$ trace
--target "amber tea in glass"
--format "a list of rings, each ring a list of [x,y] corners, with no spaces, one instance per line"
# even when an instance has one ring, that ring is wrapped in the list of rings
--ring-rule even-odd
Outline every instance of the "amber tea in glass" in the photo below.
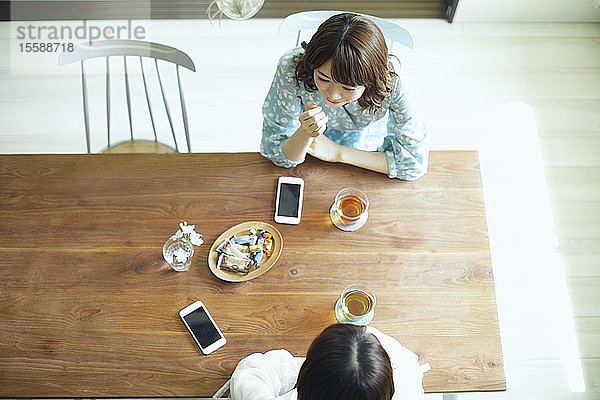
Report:
[[[341,323],[348,323],[358,325],[367,325],[372,319],[374,315],[374,309],[376,300],[374,296],[364,284],[352,284],[344,289],[337,302],[335,308],[336,319]]]
[[[343,309],[353,316],[359,317],[366,314],[370,311],[372,307],[372,303],[371,299],[368,294],[360,290],[352,290],[346,294],[344,298]]]
[[[357,220],[362,214],[366,210],[366,205],[363,199],[354,194],[350,194],[343,197],[338,200],[337,207],[338,212],[340,215],[341,219],[347,222],[351,222]]]
[[[353,231],[358,229],[364,225],[368,217],[368,209],[369,203],[366,194],[361,190],[354,188],[344,188],[338,192],[330,210],[330,217],[332,221],[339,229],[347,231]]]

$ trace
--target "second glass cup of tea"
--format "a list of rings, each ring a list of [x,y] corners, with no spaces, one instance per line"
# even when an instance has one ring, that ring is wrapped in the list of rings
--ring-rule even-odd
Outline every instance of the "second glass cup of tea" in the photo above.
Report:
[[[367,196],[362,190],[355,188],[344,188],[338,192],[332,205],[330,211],[330,218],[334,225],[340,229],[346,231],[355,231],[364,225],[368,218],[368,212],[369,202]]]
[[[362,284],[353,284],[346,287],[342,292],[335,305],[335,315],[338,322],[357,325],[366,325],[370,323],[374,315],[374,309],[376,302],[376,298],[366,286]]]

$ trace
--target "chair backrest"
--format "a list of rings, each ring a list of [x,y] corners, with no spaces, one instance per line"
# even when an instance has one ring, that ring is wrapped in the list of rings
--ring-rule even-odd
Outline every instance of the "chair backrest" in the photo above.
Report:
[[[300,33],[304,30],[316,29],[323,22],[328,18],[334,15],[345,12],[343,11],[306,11],[287,15],[279,26],[279,33],[285,33],[297,31],[296,47],[300,42]],[[386,39],[391,42],[390,49],[392,53],[392,48],[394,43],[399,43],[410,49],[414,49],[414,41],[410,32],[401,26],[393,22],[377,17],[365,14],[360,14],[370,19],[378,25]]]
[[[187,116],[180,74],[180,66],[195,72],[195,65],[189,56],[180,50],[166,45],[145,41],[116,39],[84,43],[74,46],[73,51],[65,51],[59,55],[59,64],[63,65],[75,62],[80,62],[83,105],[87,152],[91,153],[90,138],[90,127],[88,81],[84,61],[96,58],[105,58],[105,74],[106,86],[105,93],[107,137],[108,148],[111,148],[111,90],[111,64],[108,60],[112,57],[123,58],[125,91],[129,123],[129,132],[132,142],[134,138],[134,129],[132,119],[132,101],[130,75],[128,65],[128,58],[134,57],[139,59],[143,83],[144,93],[154,135],[154,141],[158,142],[156,122],[152,104],[148,90],[150,74],[144,66],[143,58],[153,59],[163,104],[170,128],[176,151],[179,151],[172,114],[165,88],[165,80],[159,68],[158,60],[174,64],[176,70],[177,88],[188,153],[191,149]]]

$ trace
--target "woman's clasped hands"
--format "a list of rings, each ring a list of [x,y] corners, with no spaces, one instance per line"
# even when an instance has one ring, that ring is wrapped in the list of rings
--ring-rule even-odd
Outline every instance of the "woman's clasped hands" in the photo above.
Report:
[[[306,106],[305,111],[299,115],[299,120],[301,124],[301,128],[303,133],[311,137],[315,138],[319,136],[324,132],[327,127],[328,118],[323,109],[312,102],[308,102]]]
[[[307,151],[310,155],[326,162],[339,162],[340,156],[341,146],[323,135],[327,127],[328,118],[323,109],[312,102],[308,102],[304,112],[300,114],[299,119],[301,125],[301,129],[304,134],[312,138],[310,145]]]

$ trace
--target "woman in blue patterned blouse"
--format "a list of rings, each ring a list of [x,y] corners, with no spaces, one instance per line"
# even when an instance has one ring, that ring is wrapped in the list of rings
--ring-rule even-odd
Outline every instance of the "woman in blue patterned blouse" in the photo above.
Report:
[[[377,25],[365,16],[349,13],[343,13],[331,17],[320,26],[309,42],[284,54],[279,61],[274,79],[263,106],[263,134],[261,144],[261,154],[280,167],[293,167],[303,162],[307,153],[323,161],[345,163],[386,174],[391,178],[414,181],[426,173],[428,154],[425,127],[419,119],[390,57],[384,37]]]

